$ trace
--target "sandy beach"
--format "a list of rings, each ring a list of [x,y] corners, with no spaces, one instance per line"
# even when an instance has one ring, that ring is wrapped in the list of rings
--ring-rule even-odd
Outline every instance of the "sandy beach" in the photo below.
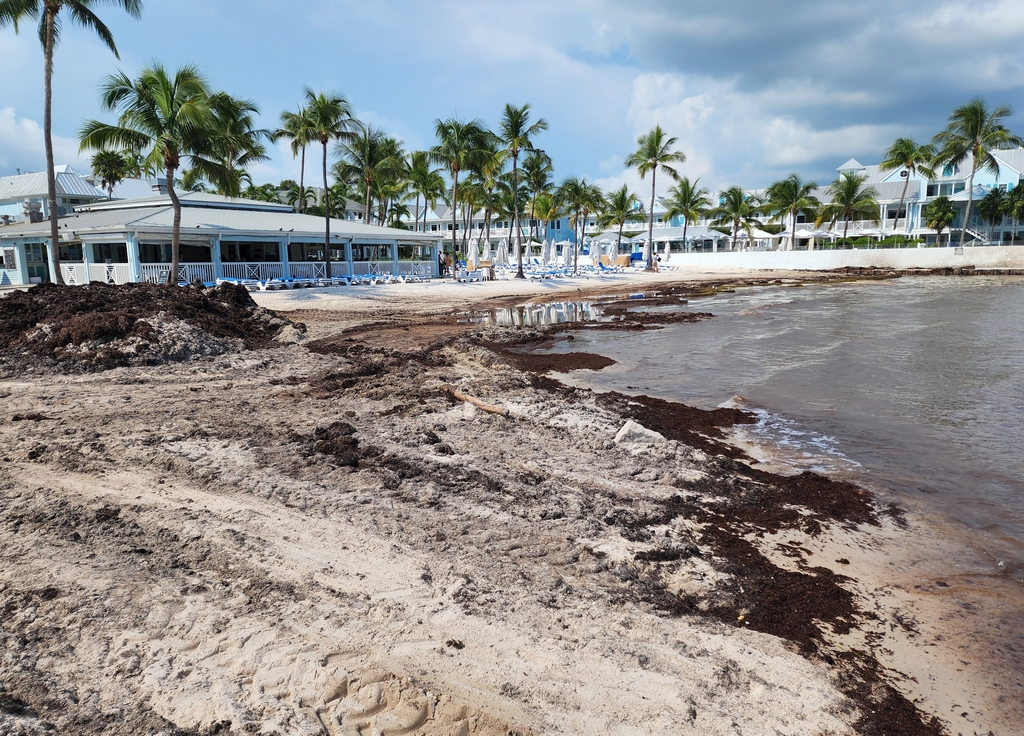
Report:
[[[0,384],[11,412],[0,425],[4,448],[0,462],[0,731],[6,733],[155,734],[259,733],[264,734],[864,734],[1013,733],[1024,721],[979,662],[957,665],[961,652],[940,637],[939,613],[886,565],[897,553],[921,554],[918,521],[846,483],[770,472],[727,441],[730,426],[747,420],[735,409],[706,412],[654,399],[596,394],[557,383],[546,372],[590,365],[586,355],[563,356],[564,365],[534,364],[524,353],[553,339],[553,329],[485,328],[465,320],[467,310],[550,300],[605,300],[636,294],[693,302],[708,289],[811,278],[794,272],[743,275],[670,272],[537,282],[429,283],[252,294],[258,304],[305,326],[269,346],[154,366],[132,365],[99,372],[8,375]],[[626,306],[620,327],[653,329]]]

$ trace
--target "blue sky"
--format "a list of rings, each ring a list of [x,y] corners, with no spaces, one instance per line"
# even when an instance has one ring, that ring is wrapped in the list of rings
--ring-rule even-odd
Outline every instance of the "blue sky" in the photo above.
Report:
[[[505,102],[528,103],[551,124],[537,143],[553,157],[557,176],[584,175],[608,187],[626,180],[643,192],[638,178],[621,165],[638,135],[658,122],[677,138],[688,159],[681,172],[713,186],[759,187],[793,171],[825,182],[835,177],[835,168],[852,156],[865,163],[876,162],[891,139],[905,134],[926,140],[942,126],[951,108],[974,95],[1018,108],[1010,126],[1024,134],[1024,3],[1019,0],[854,0],[732,0],[728,3],[675,0],[467,0],[350,2],[346,0],[146,0],[143,20],[137,23],[112,6],[98,6],[119,41],[120,62],[83,30],[68,25],[56,56],[55,127],[57,160],[88,169],[73,139],[82,119],[101,116],[96,91],[103,77],[121,67],[131,75],[149,59],[171,66],[194,61],[206,70],[217,87],[259,103],[265,127],[275,126],[280,111],[297,106],[303,85],[345,93],[361,117],[404,139],[410,149],[431,146],[434,119],[454,115],[495,123]],[[32,29],[23,28],[20,36],[0,30],[0,175],[42,168],[42,55]],[[253,170],[257,182],[297,178],[298,164],[284,150],[275,150],[272,161]]]

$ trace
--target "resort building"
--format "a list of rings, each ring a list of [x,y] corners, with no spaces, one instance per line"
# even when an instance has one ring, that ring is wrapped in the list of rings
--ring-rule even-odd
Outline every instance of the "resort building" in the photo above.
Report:
[[[0,225],[16,222],[30,222],[49,219],[47,176],[45,172],[39,172],[0,177]],[[72,213],[75,207],[107,199],[107,194],[95,186],[69,166],[59,166],[55,168],[58,215],[62,216]]]
[[[436,276],[438,271],[436,237],[404,230],[367,225],[353,220],[332,219],[330,246],[325,254],[325,219],[294,212],[290,205],[229,198],[218,195],[186,192],[179,195],[182,205],[179,281],[215,282],[218,278],[258,279],[318,278],[381,274]],[[59,258],[62,276],[69,285],[96,281],[115,283],[166,281],[170,269],[173,210],[168,196],[160,195],[143,199],[102,201],[82,206],[60,220]],[[46,255],[51,226],[45,221],[0,225],[0,284],[31,284],[55,279]]]

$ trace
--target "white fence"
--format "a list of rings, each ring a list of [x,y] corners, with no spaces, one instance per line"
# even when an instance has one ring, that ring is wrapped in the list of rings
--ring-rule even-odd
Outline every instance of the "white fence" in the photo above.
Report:
[[[392,261],[385,262],[369,261],[358,261],[352,263],[352,271],[353,275],[380,275],[384,273],[390,274],[392,269]]]
[[[425,278],[429,278],[433,276],[433,263],[430,261],[398,261],[398,275],[413,275]]]
[[[178,281],[188,283],[198,280],[202,282],[211,283],[216,279],[213,263],[185,263],[179,264]],[[170,264],[145,264],[141,266],[142,278],[143,282],[158,283],[166,283],[170,269]]]
[[[253,279],[262,281],[272,279],[280,279],[285,277],[284,264],[280,263],[226,263],[221,266],[225,278],[244,279]]]
[[[133,282],[130,265],[128,264],[89,264],[89,281],[93,282],[112,283],[119,285]]]
[[[289,264],[290,277],[294,278],[315,279],[328,277],[328,273],[327,264],[323,262],[305,262],[301,263],[293,263]]]
[[[69,264],[61,263],[61,269],[62,275],[65,283],[69,285],[81,285],[89,282],[88,270],[85,264]]]

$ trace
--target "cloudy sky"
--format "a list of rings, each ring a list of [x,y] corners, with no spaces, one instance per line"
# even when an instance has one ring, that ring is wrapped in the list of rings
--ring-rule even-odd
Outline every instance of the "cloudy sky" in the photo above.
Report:
[[[219,89],[254,99],[264,112],[263,125],[273,127],[281,110],[297,106],[303,86],[343,92],[361,117],[404,139],[409,149],[431,146],[433,120],[454,115],[494,124],[505,102],[530,103],[551,125],[537,142],[555,159],[556,176],[583,175],[608,186],[640,180],[621,166],[637,135],[660,122],[689,157],[681,172],[713,186],[759,187],[793,171],[826,182],[849,157],[872,164],[895,136],[928,138],[942,126],[951,108],[975,95],[1018,109],[1010,126],[1024,134],[1024,3],[1020,0],[732,0],[728,2],[677,0],[302,0],[145,0],[144,20],[136,23],[112,6],[98,6],[119,41],[120,62],[83,30],[68,26],[57,53],[54,108],[57,160],[88,168],[73,139],[82,119],[101,116],[96,91],[103,77],[120,67],[131,75],[150,59],[172,67],[189,61],[203,66]],[[19,37],[9,29],[0,31],[0,175],[42,168],[42,54],[32,28],[23,27]],[[275,150],[273,160],[251,172],[258,182],[298,176],[298,164],[284,150]]]

